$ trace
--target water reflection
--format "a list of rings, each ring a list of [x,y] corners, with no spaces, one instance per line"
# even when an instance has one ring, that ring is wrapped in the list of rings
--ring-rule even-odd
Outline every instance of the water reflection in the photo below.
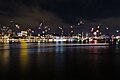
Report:
[[[27,69],[29,62],[29,56],[28,51],[27,47],[28,49],[27,43],[21,43],[20,58],[20,67],[22,71],[28,70]]]
[[[22,73],[23,74],[19,76],[24,78],[25,75],[29,76],[29,78],[34,77],[35,79],[36,75],[39,79],[44,76],[51,79],[51,77],[53,77],[52,79],[58,80],[61,77],[66,76],[64,77],[69,77],[69,79],[72,77],[76,78],[77,76],[81,78],[81,77],[86,79],[85,76],[90,78],[92,79],[96,78],[100,78],[102,80],[102,76],[103,78],[105,74],[109,74],[109,75],[113,74],[112,71],[113,68],[115,70],[113,71],[119,72],[120,62],[120,55],[118,54],[109,54],[110,51],[117,53],[120,51],[118,46],[114,47],[100,46],[81,46],[61,45],[65,43],[53,43],[53,45],[48,43],[47,44],[43,43],[37,43],[31,44],[22,42],[21,44],[15,44],[16,45],[6,44],[2,45],[0,52],[0,72],[1,74],[3,69],[4,70],[10,74],[11,74],[13,78],[16,73],[18,75]],[[17,45],[17,48],[15,48],[16,46]],[[55,76],[57,79],[54,78]]]
[[[9,43],[6,43],[2,44],[3,49],[9,49],[10,48]]]
[[[88,52],[91,53],[106,53],[107,49],[110,47],[108,46],[89,46],[88,48]]]
[[[46,51],[42,49],[41,44],[42,43],[38,43],[38,46],[36,51],[33,52],[37,54],[36,55],[37,57],[36,56],[37,60],[37,64],[38,64],[37,68],[39,71],[39,67],[40,69],[43,65],[45,57],[44,58],[43,52],[44,52]]]
[[[61,46],[56,46],[55,51],[55,63],[57,70],[62,72],[64,67],[64,55],[65,47]]]
[[[115,55],[115,62],[116,68],[119,68],[120,66],[120,55]]]
[[[65,43],[61,42],[61,43],[58,42],[57,41],[55,49],[56,53],[63,53],[65,48],[65,47],[61,45]]]
[[[98,69],[101,59],[101,58],[99,54],[92,54],[94,55],[89,54],[88,57],[88,65],[90,66],[91,70],[96,71],[94,70],[99,70],[99,67]],[[102,57],[103,57],[103,56],[102,55]]]
[[[2,53],[2,58],[4,67],[8,67],[7,66],[9,62],[9,59],[10,55],[9,50],[4,50],[4,53]]]
[[[119,45],[116,45],[115,48],[116,53],[119,53],[120,52],[120,48]]]
[[[8,50],[9,48],[9,44],[4,44],[4,49],[6,49],[1,52],[2,56],[1,54],[2,58],[2,65],[4,69],[4,71],[7,71],[8,69],[10,57],[10,51]]]

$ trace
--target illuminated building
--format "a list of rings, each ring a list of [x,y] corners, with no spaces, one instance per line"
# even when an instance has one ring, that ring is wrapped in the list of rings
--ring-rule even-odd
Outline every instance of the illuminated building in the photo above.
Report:
[[[27,36],[28,32],[26,31],[21,31],[21,36]]]

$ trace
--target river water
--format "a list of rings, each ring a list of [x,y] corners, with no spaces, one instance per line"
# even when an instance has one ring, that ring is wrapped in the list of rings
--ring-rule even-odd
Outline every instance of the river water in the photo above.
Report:
[[[90,46],[70,45],[59,45],[64,43],[21,43],[16,43],[14,44],[0,44],[0,80],[9,80],[7,79],[15,80],[49,80],[47,79],[54,80],[60,80],[64,79],[67,80],[71,79],[75,80],[79,79],[80,80],[90,79],[95,80],[112,79],[116,80],[120,75],[120,49],[119,45],[109,46]]]

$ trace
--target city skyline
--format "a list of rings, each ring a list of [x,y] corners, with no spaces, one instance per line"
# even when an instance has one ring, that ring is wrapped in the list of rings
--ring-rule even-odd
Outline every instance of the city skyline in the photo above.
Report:
[[[114,80],[119,79],[120,67],[120,0],[0,0],[0,80],[65,80],[88,80],[86,79],[95,80],[107,80],[111,79]]]

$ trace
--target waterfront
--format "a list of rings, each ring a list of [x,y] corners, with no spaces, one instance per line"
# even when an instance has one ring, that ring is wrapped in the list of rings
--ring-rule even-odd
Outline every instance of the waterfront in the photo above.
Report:
[[[72,79],[81,79],[83,80],[88,78],[93,80],[106,79],[114,79],[119,77],[120,68],[119,70],[120,64],[120,49],[119,45],[107,46],[92,46],[66,45],[59,45],[63,43],[24,43],[18,44],[20,43],[15,43],[13,44],[0,44],[0,77],[4,80],[12,79],[13,80],[38,80],[43,79],[41,80],[46,80],[50,79],[51,80],[59,80],[63,79],[67,80]],[[55,46],[50,46],[53,45]]]
[[[120,9],[120,0],[0,0],[0,80],[72,80],[107,80],[111,79],[116,80],[120,78]]]

